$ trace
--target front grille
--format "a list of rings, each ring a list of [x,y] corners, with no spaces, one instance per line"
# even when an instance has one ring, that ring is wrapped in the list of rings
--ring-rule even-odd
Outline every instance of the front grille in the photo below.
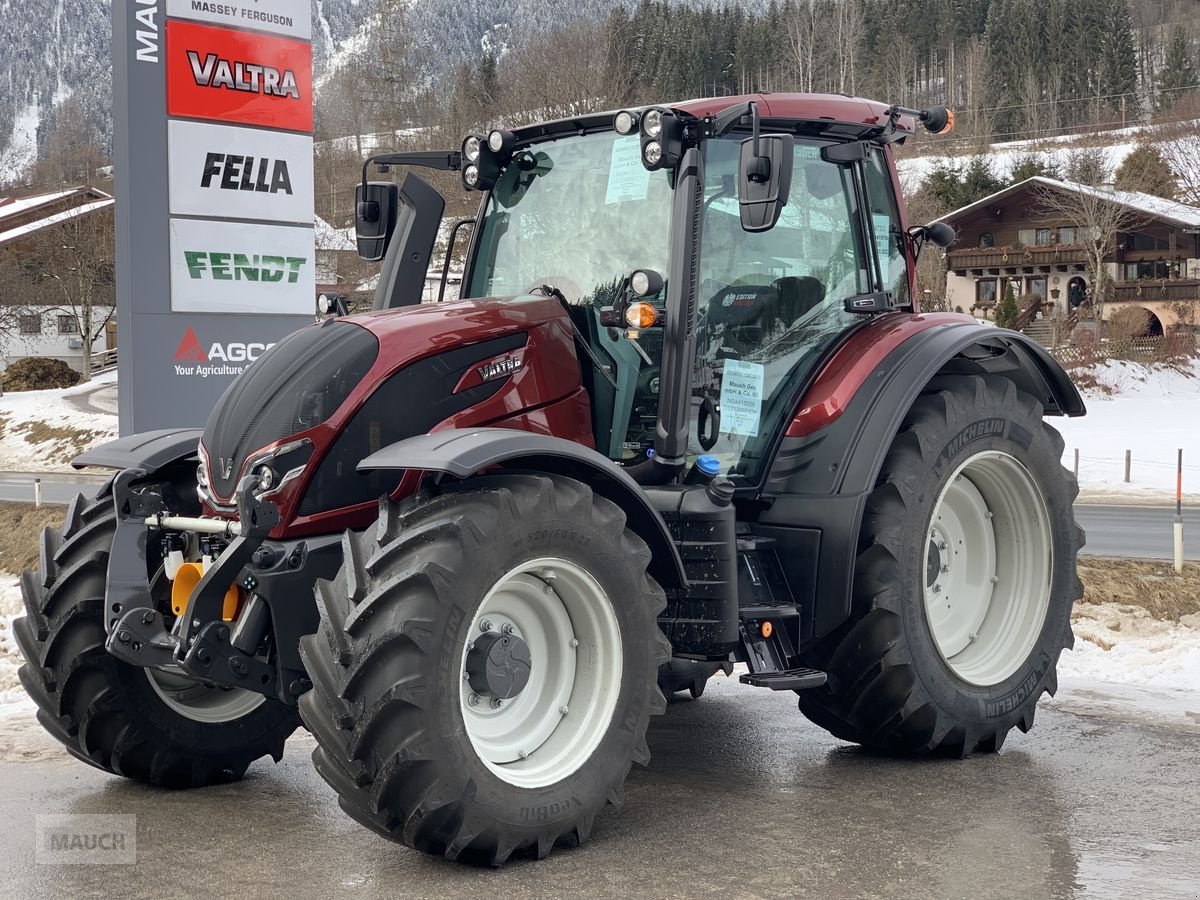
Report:
[[[229,386],[212,411],[201,440],[210,460],[210,483],[219,500],[230,501],[246,456],[267,445],[313,427],[327,420],[343,403],[373,365],[380,349],[374,334],[349,322],[329,322],[297,331],[272,347]]]

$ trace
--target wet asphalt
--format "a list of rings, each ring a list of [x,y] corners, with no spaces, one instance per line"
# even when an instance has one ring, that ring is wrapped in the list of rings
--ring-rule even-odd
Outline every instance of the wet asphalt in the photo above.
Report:
[[[294,737],[281,765],[257,762],[243,783],[191,792],[164,792],[120,780],[67,758],[0,762],[0,896],[7,898],[174,897],[714,897],[919,898],[1200,897],[1200,733],[1042,707],[1030,735],[1014,732],[1001,754],[960,761],[903,761],[873,756],[841,743],[801,718],[791,697],[717,678],[701,701],[674,703],[650,728],[652,764],[631,774],[623,813],[605,812],[584,848],[559,848],[544,862],[517,860],[500,870],[470,868],[425,856],[375,836],[347,818],[309,764],[311,737]],[[131,865],[45,865],[33,861],[35,813],[129,813],[137,816],[137,861]]]

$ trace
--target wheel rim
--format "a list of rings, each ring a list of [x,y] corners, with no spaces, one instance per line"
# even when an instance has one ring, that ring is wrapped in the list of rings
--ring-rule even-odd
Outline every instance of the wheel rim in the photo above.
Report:
[[[1006,680],[1024,664],[1037,642],[1049,610],[1052,566],[1052,545],[1049,518],[1041,492],[1029,471],[1011,455],[994,450],[973,455],[954,471],[939,496],[930,519],[924,580],[925,613],[938,651],[955,675],[974,686],[992,686]]]
[[[620,630],[611,601],[597,581],[579,565],[559,558],[539,558],[515,567],[498,580],[484,598],[474,618],[460,662],[460,706],[467,734],[478,758],[498,777],[515,786],[534,788],[553,784],[575,772],[591,757],[610,725],[621,688],[622,650]],[[511,637],[528,650],[528,679],[513,697],[502,700],[481,687],[479,660],[471,655],[481,639],[495,642],[497,635]]]
[[[183,674],[159,669],[148,668],[144,670],[153,689],[168,707],[178,714],[194,721],[209,724],[227,723],[243,717],[258,708],[266,699],[265,695],[239,688],[226,688],[205,684]]]

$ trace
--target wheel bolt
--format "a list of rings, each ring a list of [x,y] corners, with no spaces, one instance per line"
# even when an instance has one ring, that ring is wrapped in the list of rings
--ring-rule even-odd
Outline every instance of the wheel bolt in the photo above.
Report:
[[[486,632],[491,631],[493,626],[490,620],[485,619],[480,622],[479,626],[480,632]]]
[[[951,570],[949,564],[942,564],[940,572],[947,573]]]
[[[480,701],[479,695],[475,693],[471,693],[468,697],[468,704],[471,706],[477,706]]]
[[[564,704],[559,707],[560,714],[564,716],[568,714],[569,710],[568,706]]]
[[[938,546],[939,550],[946,550],[948,545],[946,541],[942,540],[943,541],[939,541]]]
[[[514,627],[510,624],[504,624],[501,629],[502,633],[508,635],[512,635],[514,632]]]
[[[527,758],[529,755],[529,751],[522,748],[519,752],[519,757],[523,759]]]
[[[573,638],[569,641],[569,645],[573,648],[577,648],[579,645],[578,639]]]
[[[120,643],[127,644],[131,641],[131,636],[129,632],[125,631],[120,631],[117,636]]]
[[[932,587],[932,592],[936,594],[941,592],[941,586],[938,584],[934,584]]]
[[[994,575],[989,579],[992,584],[996,584],[999,583],[1000,579],[998,576]]]
[[[494,709],[498,709],[501,708],[503,701],[499,698],[492,698],[490,706]]]

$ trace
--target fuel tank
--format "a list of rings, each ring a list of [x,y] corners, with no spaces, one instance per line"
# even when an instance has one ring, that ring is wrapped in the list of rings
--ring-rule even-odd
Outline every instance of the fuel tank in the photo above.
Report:
[[[210,514],[231,515],[236,484],[248,473],[265,473],[272,485],[267,496],[279,506],[282,520],[273,536],[292,537],[364,526],[374,519],[379,496],[405,494],[413,480],[393,472],[357,473],[357,462],[389,443],[429,431],[478,426],[510,427],[551,434],[592,446],[589,399],[582,385],[571,325],[563,305],[553,297],[527,296],[414,306],[329,320],[294,333],[273,347],[232,383],[214,407],[201,440],[200,494]]]

